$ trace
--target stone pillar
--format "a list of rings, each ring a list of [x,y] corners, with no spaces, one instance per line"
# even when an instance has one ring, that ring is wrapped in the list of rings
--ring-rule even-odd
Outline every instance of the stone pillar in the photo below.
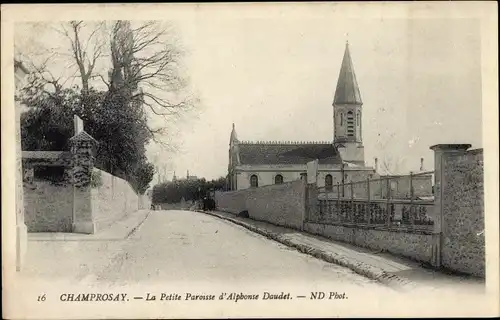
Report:
[[[95,148],[98,142],[83,130],[70,139],[72,156],[72,181],[74,190],[73,205],[73,232],[91,234],[95,233],[96,228],[92,213],[91,190],[91,181],[95,158]]]
[[[433,217],[434,221],[433,238],[433,256],[431,264],[435,267],[441,267],[441,257],[442,235],[443,224],[442,195],[443,190],[446,186],[446,181],[443,180],[443,161],[447,156],[459,153],[464,153],[472,146],[469,144],[438,144],[430,147],[434,152],[434,208],[433,207],[434,212]]]
[[[23,190],[24,172],[22,166],[21,130],[20,115],[21,117],[21,105],[16,100],[15,107],[15,119],[16,141],[16,204],[15,202],[16,210],[16,270],[21,272],[27,248],[27,229],[24,218],[24,201]],[[20,62],[16,61],[14,66],[16,91],[22,88],[25,79],[28,73],[28,70],[24,68]]]
[[[303,225],[302,229],[304,229],[304,224],[308,222],[312,216],[315,217],[317,216],[318,204],[319,203],[318,198],[319,194],[318,192],[318,188],[316,183],[309,183],[305,180],[301,183],[303,183],[305,190],[305,204],[303,220]]]

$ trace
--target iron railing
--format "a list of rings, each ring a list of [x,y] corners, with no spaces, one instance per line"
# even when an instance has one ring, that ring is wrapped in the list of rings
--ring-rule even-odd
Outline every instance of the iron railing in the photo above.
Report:
[[[339,183],[333,187],[318,187],[318,199],[316,208],[311,208],[307,219],[311,222],[330,224],[350,224],[377,227],[402,228],[413,230],[431,230],[434,224],[433,217],[434,204],[432,186],[433,171],[401,176],[389,176],[378,179],[367,179],[363,181],[351,182],[343,184]]]

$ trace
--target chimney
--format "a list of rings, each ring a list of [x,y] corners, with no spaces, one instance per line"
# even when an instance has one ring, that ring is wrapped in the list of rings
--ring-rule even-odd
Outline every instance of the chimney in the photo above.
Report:
[[[421,158],[420,161],[420,171],[424,171],[424,167],[423,162],[424,164],[424,158]]]
[[[375,166],[374,164],[375,168],[375,172],[379,171],[378,170],[378,159],[376,156],[374,160],[375,162]]]

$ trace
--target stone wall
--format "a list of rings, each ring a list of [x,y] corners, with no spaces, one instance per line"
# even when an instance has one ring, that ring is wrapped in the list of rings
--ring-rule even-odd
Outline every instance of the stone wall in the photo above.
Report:
[[[71,179],[71,153],[59,151],[54,152],[40,151],[22,151],[23,181],[25,220],[28,232],[71,232],[72,228],[74,203],[73,190]],[[62,174],[55,176],[44,173],[39,169],[53,169]],[[38,176],[41,172],[42,176]]]
[[[442,170],[442,213],[443,217],[442,234],[442,265],[447,268],[480,276],[485,276],[485,266],[484,207],[483,172],[483,149],[469,151],[463,154],[443,155]]]
[[[139,209],[139,197],[128,182],[99,169],[93,168],[93,174],[99,176],[100,181],[99,185],[91,188],[91,198],[93,219],[97,230],[100,230],[107,227],[114,222],[119,220],[136,211]]]
[[[231,191],[227,192],[215,191],[215,199],[216,205],[218,210],[231,213],[233,214],[237,214],[242,211],[246,210],[246,199],[251,189],[244,189],[246,190]]]
[[[73,195],[73,188],[71,184],[63,185],[55,185],[48,181],[35,181],[24,185],[24,200],[25,222],[29,232],[72,232]]]
[[[145,195],[138,195],[139,209],[140,210],[146,209],[150,209],[151,207],[151,199],[148,195],[144,194]]]
[[[340,241],[375,250],[383,250],[398,255],[407,257],[411,259],[423,262],[430,263],[432,258],[432,235],[423,233],[413,233],[385,230],[380,230],[357,227],[351,227],[327,224],[309,223],[304,224],[304,230],[310,233],[326,237],[335,240]]]
[[[258,220],[266,221],[274,224],[298,229],[302,229],[306,206],[305,202],[306,200],[306,185],[304,181],[298,181],[252,189],[247,195],[246,200],[246,208],[251,218]]]
[[[23,151],[25,205],[26,215],[26,223],[30,232],[61,232],[94,233],[107,227],[113,223],[140,209],[150,209],[150,200],[148,196],[136,194],[131,185],[126,181],[94,167],[96,141],[84,131],[80,132],[70,139],[72,145],[71,152],[55,151]]]
[[[236,214],[241,211],[248,210],[249,214],[252,219],[264,221],[279,225],[298,229],[302,230],[306,206],[306,186],[304,181],[299,180],[282,184],[266,186],[258,188],[227,192],[218,192],[215,197],[216,203],[219,210]]]

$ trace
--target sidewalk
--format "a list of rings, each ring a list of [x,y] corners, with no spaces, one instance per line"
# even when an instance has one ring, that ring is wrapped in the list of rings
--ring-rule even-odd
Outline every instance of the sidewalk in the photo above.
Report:
[[[108,265],[113,259],[121,254],[121,249],[126,241],[143,223],[149,214],[150,210],[140,210],[127,215],[107,228],[101,230],[94,234],[58,233],[28,233],[28,249],[25,266],[22,273],[23,278],[28,282],[41,281],[68,281],[72,283],[79,283],[83,281],[90,283],[95,282],[93,276]]]
[[[28,241],[84,241],[107,240],[122,240],[127,238],[142,224],[149,214],[151,210],[144,209],[128,214],[120,220],[115,222],[105,229],[99,230],[94,234],[64,233],[55,232],[39,233],[28,233]]]
[[[441,272],[423,267],[420,263],[389,254],[358,247],[292,229],[277,226],[269,223],[238,217],[232,214],[221,212],[201,212],[232,222],[271,239],[328,262],[338,264],[399,291],[412,291],[418,289],[428,290],[457,289],[477,293],[485,293],[484,280],[463,276],[449,275]]]

